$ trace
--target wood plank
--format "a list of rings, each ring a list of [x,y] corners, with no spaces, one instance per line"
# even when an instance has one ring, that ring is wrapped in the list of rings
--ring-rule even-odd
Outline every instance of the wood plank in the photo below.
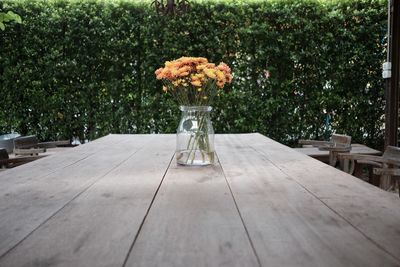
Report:
[[[0,174],[0,182],[2,185],[0,189],[8,187],[6,183],[10,181],[14,184],[17,180],[20,183],[33,179],[39,176],[44,176],[77,162],[103,150],[112,145],[117,145],[117,142],[122,142],[118,136],[119,135],[108,135],[108,136],[101,138],[89,143],[72,148],[64,152],[51,155],[45,158],[42,158],[38,161],[31,162],[18,167],[18,169],[10,169]],[[47,155],[45,153],[41,155]]]
[[[316,147],[303,147],[301,148],[294,148],[296,151],[317,159],[324,162],[329,162],[329,151],[320,150]],[[355,154],[376,155],[382,155],[381,151],[380,151],[373,149],[361,144],[352,144],[352,148],[350,152],[348,153]]]
[[[22,176],[15,179],[6,173],[1,179],[2,185],[0,192],[0,256],[2,255],[17,244],[65,205],[89,187],[95,182],[112,170],[154,138],[154,136],[132,136],[128,137],[124,136],[117,136],[110,138],[105,138],[96,142],[101,149],[101,153],[96,153],[97,148],[89,148],[79,149],[75,151],[77,154],[93,151],[92,155],[83,159],[76,163],[65,166],[45,175],[41,175],[42,166],[37,164],[39,170],[30,169],[33,175],[27,174],[28,178]],[[121,145],[112,145],[111,140],[120,140]],[[44,166],[48,166],[49,162],[42,162]],[[21,173],[26,173],[26,169],[22,169]]]
[[[0,182],[2,186],[0,188],[0,197],[6,194],[9,187],[18,184],[22,184],[39,179],[62,169],[76,164],[85,159],[88,159],[97,153],[104,153],[109,147],[119,145],[117,144],[124,141],[117,135],[109,135],[107,136],[86,144],[56,154],[52,153],[47,157],[19,166],[18,168],[8,169],[0,174]]]
[[[106,175],[78,197],[69,203],[58,213],[38,229],[17,247],[0,260],[0,266],[122,266],[132,243],[160,183],[170,163],[175,151],[175,138],[172,134],[163,136],[135,139],[135,137],[124,137],[126,146],[124,148],[131,151],[130,155],[121,151],[126,161]],[[147,144],[136,153],[132,155],[133,148],[131,140],[136,144],[140,141]],[[69,170],[65,170],[69,179],[73,177]]]
[[[258,262],[240,218],[223,174],[220,165],[210,166],[201,168],[194,168],[172,165],[169,170],[144,224],[127,262],[126,266],[259,266]]]
[[[56,154],[60,152],[62,152],[64,153],[70,150],[70,151],[74,151],[71,149],[79,147],[77,146],[60,146],[58,147],[50,148],[46,149],[46,153],[40,155],[40,156],[45,157]],[[9,153],[9,158],[19,158],[19,156],[14,155],[16,154],[11,153],[10,155]],[[84,144],[80,146],[86,146],[89,144]],[[106,138],[108,137],[103,137]]]
[[[35,135],[31,135],[29,136],[22,136],[18,137],[13,140],[14,144],[14,148],[20,149],[37,147],[39,142],[37,137]]]
[[[33,155],[31,156],[38,155],[40,153],[45,153],[46,151],[46,149],[44,148],[36,148],[20,149],[15,148],[14,150],[14,154],[17,155]]]
[[[380,246],[399,261],[400,255],[400,200],[396,195],[382,190],[361,180],[295,151],[290,148],[276,142],[259,134],[253,134],[248,136],[245,135],[237,136],[238,140],[245,142],[252,148],[262,154],[265,159],[276,166],[292,179],[320,200],[331,209],[352,225],[367,238]]]
[[[22,157],[17,157],[5,159],[0,159],[0,167],[4,167],[4,170],[6,170],[5,168],[17,167],[17,166],[40,159],[41,158],[45,156],[24,156]]]
[[[276,145],[272,151],[267,150],[271,158],[267,158],[258,152],[260,146],[264,144],[266,138],[258,135],[225,135],[216,137],[216,150],[238,206],[255,248],[263,266],[399,266],[400,262],[372,242],[355,228],[300,185],[290,176],[281,171],[274,163],[276,157],[278,162],[285,162],[289,165],[294,163],[289,159],[291,154],[280,152],[278,148],[286,147]],[[306,161],[318,162],[317,161],[298,153]],[[272,140],[263,149],[271,148]],[[257,151],[252,147],[256,142]],[[325,182],[325,186],[329,186],[329,180]],[[336,174],[342,174],[335,169]],[[312,173],[312,169],[307,172]]]

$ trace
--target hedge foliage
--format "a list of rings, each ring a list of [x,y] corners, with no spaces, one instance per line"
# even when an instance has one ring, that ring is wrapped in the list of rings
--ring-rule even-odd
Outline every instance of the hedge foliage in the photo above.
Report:
[[[333,114],[332,130],[352,135],[354,141],[379,146],[383,138],[384,88],[380,66],[385,59],[386,5],[385,0],[366,0],[300,1],[294,0],[248,1],[192,1],[190,13],[177,17],[157,16],[148,2],[141,3],[118,0],[111,1],[25,0],[19,1],[5,0],[2,11],[12,10],[23,17],[23,24],[9,24],[6,31],[0,33],[0,132],[18,131],[23,134],[36,134],[42,139],[72,138],[93,139],[108,133],[174,133],[180,116],[178,108],[172,99],[162,93],[161,85],[154,77],[154,70],[166,61],[183,55],[208,57],[211,62],[223,61],[231,66],[235,77],[233,83],[214,104],[213,122],[217,133],[259,132],[286,144],[294,144],[298,138],[322,138],[330,131],[324,123],[327,113]]]

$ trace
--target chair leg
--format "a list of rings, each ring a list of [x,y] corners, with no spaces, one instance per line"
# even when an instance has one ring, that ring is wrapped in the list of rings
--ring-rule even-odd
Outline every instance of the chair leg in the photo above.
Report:
[[[329,164],[334,167],[336,166],[337,160],[337,152],[330,151],[329,154]]]
[[[394,181],[394,187],[395,191],[396,189],[397,188],[399,195],[400,198],[400,176],[392,176]]]
[[[378,187],[380,186],[380,182],[381,176],[379,175],[374,174],[373,171],[373,166],[370,166],[369,164],[368,168],[370,183]]]
[[[382,175],[380,179],[380,188],[382,188],[384,190],[388,190],[390,189],[392,184],[391,181],[391,176],[389,175]]]
[[[400,196],[400,179],[397,179],[397,188],[399,191],[399,198]]]
[[[350,160],[346,159],[340,161],[343,162],[343,168],[342,168],[344,172],[351,174],[352,174],[350,171],[350,165],[349,167]]]

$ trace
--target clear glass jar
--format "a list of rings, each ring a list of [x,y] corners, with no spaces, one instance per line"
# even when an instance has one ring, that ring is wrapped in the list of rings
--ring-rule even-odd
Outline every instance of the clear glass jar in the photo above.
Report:
[[[207,106],[180,106],[181,114],[181,119],[177,131],[177,141],[176,158],[178,164],[187,165],[209,165],[214,163],[215,156],[214,143],[214,131],[210,117],[210,113],[213,107]]]

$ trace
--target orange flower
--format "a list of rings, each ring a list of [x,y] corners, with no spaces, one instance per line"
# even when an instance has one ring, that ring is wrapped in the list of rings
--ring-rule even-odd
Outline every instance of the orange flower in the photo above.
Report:
[[[189,66],[186,66],[182,67],[178,69],[179,73],[182,73],[189,72],[191,68]]]
[[[167,61],[165,63],[165,67],[172,67],[173,66],[173,62]]]
[[[226,77],[225,79],[225,75],[221,70],[217,70],[216,72],[216,76],[219,81],[225,81]]]
[[[206,68],[206,64],[201,64],[196,66],[197,71],[201,71],[205,69],[203,68]]]
[[[209,62],[206,58],[200,57],[182,57],[175,60],[165,62],[164,67],[160,68],[155,71],[155,75],[158,80],[163,80],[167,86],[163,86],[163,91],[167,93],[172,93],[171,90],[179,97],[181,101],[187,99],[192,99],[192,96],[188,97],[188,94],[194,94],[195,101],[191,104],[198,104],[203,105],[210,100],[211,96],[220,94],[217,91],[224,87],[226,83],[231,83],[233,77],[230,69],[228,65],[222,62],[217,65]],[[201,102],[196,102],[196,101],[201,100]]]
[[[180,78],[181,77],[188,76],[189,74],[189,72],[181,72],[183,73],[179,73]]]
[[[196,80],[194,81],[192,80],[191,84],[195,86],[200,87],[202,86],[202,84],[200,80]]]
[[[162,72],[163,68],[160,68],[156,70],[155,73],[157,75],[158,75]]]
[[[234,77],[230,74],[228,74],[227,73],[226,78],[227,83],[231,83],[231,82],[233,78]]]
[[[171,69],[170,74],[171,72],[171,78],[175,78],[179,75],[180,75],[179,71],[176,69]]]
[[[215,69],[204,68],[206,69],[202,70],[204,71],[205,75],[212,79],[216,79]]]
[[[219,88],[223,88],[225,84],[225,82],[221,81],[219,81],[216,83]]]
[[[222,62],[218,65],[218,66],[217,68],[225,73],[225,74],[230,73],[231,73],[231,70],[228,65]]]

